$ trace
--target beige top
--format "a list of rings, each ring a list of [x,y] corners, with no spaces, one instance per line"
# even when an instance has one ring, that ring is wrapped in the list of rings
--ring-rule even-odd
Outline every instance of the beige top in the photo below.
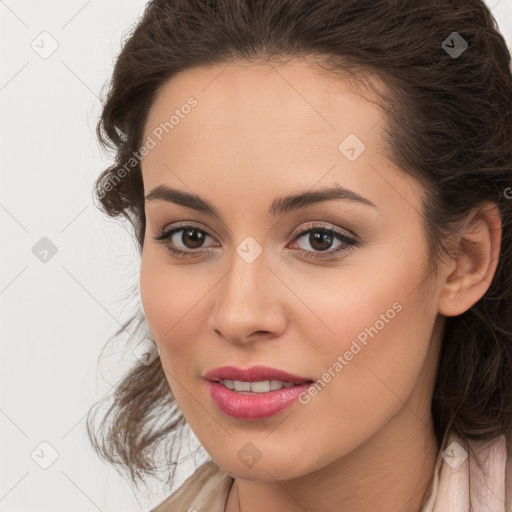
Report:
[[[485,482],[483,475],[476,465],[472,453],[467,454],[457,436],[452,433],[438,455],[433,478],[428,493],[427,501],[420,512],[468,512],[470,493],[472,506],[475,512],[512,512],[512,450],[511,441],[507,442],[504,434],[488,442],[470,440],[469,442],[483,466],[484,474],[488,473],[488,478]],[[184,483],[178,490],[149,512],[224,512],[228,495],[234,480],[231,476],[223,472],[211,459],[199,467]]]

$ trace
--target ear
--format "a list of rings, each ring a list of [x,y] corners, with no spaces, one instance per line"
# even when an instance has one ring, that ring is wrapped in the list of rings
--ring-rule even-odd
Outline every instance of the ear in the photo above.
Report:
[[[441,314],[447,316],[456,316],[462,314],[477,302],[488,290],[496,270],[499,257],[501,241],[501,217],[497,205],[492,202],[488,202],[472,211],[457,234],[453,258],[446,266],[445,278],[441,286],[438,309]]]

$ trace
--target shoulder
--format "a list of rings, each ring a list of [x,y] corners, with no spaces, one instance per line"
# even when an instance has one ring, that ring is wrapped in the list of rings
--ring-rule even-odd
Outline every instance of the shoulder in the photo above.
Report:
[[[224,512],[225,505],[233,480],[231,476],[225,473],[211,460],[202,465],[181,485],[179,489],[169,496],[162,502],[148,512],[172,512],[176,511],[183,512]]]
[[[485,441],[469,440],[469,453],[463,448],[464,444],[458,436],[452,433],[439,453],[428,502],[421,512],[466,512],[472,504],[473,510],[492,510],[496,512],[504,512],[512,509],[512,440],[503,435]]]
[[[474,504],[476,510],[487,508],[499,512],[504,512],[512,507],[512,439],[508,439],[504,434],[485,441],[470,441],[476,456],[483,467],[474,464],[470,453],[469,460],[469,480],[471,492],[471,500]]]

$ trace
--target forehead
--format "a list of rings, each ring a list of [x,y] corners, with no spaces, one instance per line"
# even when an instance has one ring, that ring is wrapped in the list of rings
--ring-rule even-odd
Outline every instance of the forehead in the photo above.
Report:
[[[291,145],[299,138],[304,142],[312,138],[313,143],[325,137],[325,146],[332,146],[331,140],[335,141],[344,134],[355,133],[360,138],[370,142],[370,133],[383,118],[383,113],[375,104],[369,102],[345,79],[319,73],[307,60],[296,60],[282,64],[264,63],[251,65],[239,63],[220,64],[190,69],[179,73],[163,85],[150,109],[146,125],[146,133],[168,120],[171,114],[185,104],[190,97],[197,99],[197,106],[184,117],[189,119],[172,128],[173,138],[177,144],[199,129],[201,135],[217,141],[223,133],[229,133],[232,142],[244,141],[246,146],[252,141],[260,146],[263,142],[272,147],[282,147],[283,137],[276,139],[276,135],[285,134],[287,139],[292,135]],[[371,142],[375,144],[379,130],[372,134]]]
[[[161,88],[149,111],[143,138],[152,137],[157,144],[144,158],[142,164],[145,192],[162,183],[184,184],[195,192],[203,191],[203,195],[223,193],[233,185],[249,187],[256,196],[281,189],[289,193],[291,188],[303,189],[318,184],[322,186],[337,182],[362,194],[373,194],[368,186],[382,181],[382,172],[386,173],[388,182],[407,180],[406,176],[395,168],[387,158],[383,136],[384,114],[370,91],[355,88],[352,81],[318,72],[308,61],[295,60],[284,64],[266,63],[254,65],[225,63],[183,71],[172,78]],[[191,97],[196,101],[193,108],[186,107]]]

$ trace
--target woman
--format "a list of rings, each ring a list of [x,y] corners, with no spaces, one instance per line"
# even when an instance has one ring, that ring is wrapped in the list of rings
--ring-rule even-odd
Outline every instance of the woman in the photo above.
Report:
[[[88,423],[92,443],[102,457],[127,469],[133,482],[165,470],[171,484],[183,425],[188,425],[210,457],[175,493],[156,507],[155,511],[255,512],[260,511],[507,511],[512,509],[512,200],[512,80],[509,51],[488,8],[481,1],[269,0],[158,0],[150,2],[118,58],[98,128],[99,139],[116,150],[115,163],[103,172],[95,186],[101,208],[109,215],[130,218],[141,254],[140,295],[143,310],[126,323],[149,327],[151,344],[119,386],[100,430]],[[157,469],[156,454],[163,447],[165,469]],[[133,335],[134,348],[143,337],[138,328]]]

